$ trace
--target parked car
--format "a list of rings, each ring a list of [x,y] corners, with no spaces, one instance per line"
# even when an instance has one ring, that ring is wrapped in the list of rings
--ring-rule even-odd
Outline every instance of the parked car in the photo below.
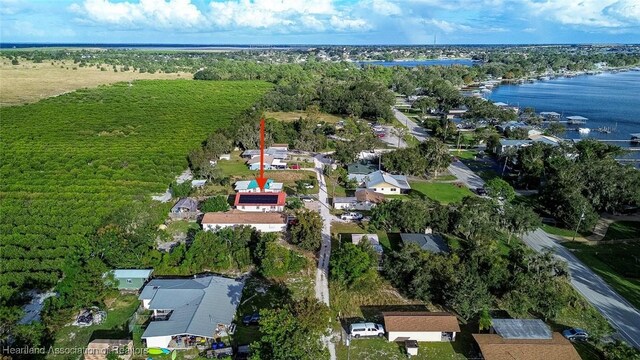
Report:
[[[385,333],[383,326],[379,324],[371,323],[355,323],[350,325],[349,331],[349,335],[353,337],[357,338],[365,336],[377,336],[382,337]]]
[[[310,196],[300,196],[300,199],[305,202],[312,202],[314,199]]]
[[[260,317],[259,313],[255,312],[257,313],[252,313],[254,314],[244,316],[242,320],[244,325],[256,325],[259,323]]]
[[[584,330],[577,328],[572,328],[570,329],[564,330],[562,333],[564,337],[571,341],[583,341],[587,340],[589,336],[587,332]]]
[[[314,186],[315,185],[311,184],[308,183],[304,185],[304,188],[308,189],[312,189]]]
[[[385,133],[378,133],[376,134],[378,138],[383,138],[385,137]]]
[[[340,218],[343,220],[359,220],[363,219],[363,215],[359,213],[353,212],[350,212],[342,214]]]
[[[483,188],[482,187],[480,188],[476,188],[475,191],[477,195],[481,196],[485,196],[487,195],[487,191]]]
[[[289,168],[292,169],[296,170],[300,170],[301,168],[299,164],[293,164],[292,166],[291,164]]]

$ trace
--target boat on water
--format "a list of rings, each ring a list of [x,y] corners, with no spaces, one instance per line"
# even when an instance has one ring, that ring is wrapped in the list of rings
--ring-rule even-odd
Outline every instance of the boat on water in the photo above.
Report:
[[[591,130],[589,129],[591,128],[579,128],[578,131],[580,134],[589,134]]]
[[[632,133],[631,136],[630,142],[633,144],[640,144],[640,133]]]

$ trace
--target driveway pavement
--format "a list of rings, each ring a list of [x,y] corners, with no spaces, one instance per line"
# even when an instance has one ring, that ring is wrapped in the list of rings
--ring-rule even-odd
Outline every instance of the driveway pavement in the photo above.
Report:
[[[616,292],[597,275],[585,265],[566,248],[561,245],[551,236],[540,229],[524,236],[523,241],[537,252],[550,251],[558,258],[568,264],[572,284],[594,307],[600,311],[609,322],[628,343],[640,350],[640,312]]]
[[[462,182],[471,189],[475,189],[479,188],[484,187],[485,183],[483,179],[474,172],[467,166],[461,161],[457,160],[452,162],[448,169],[450,173],[457,177],[458,181]]]
[[[329,262],[331,253],[331,238],[330,229],[332,217],[329,208],[327,188],[323,172],[323,162],[317,158],[314,158],[314,164],[319,186],[319,190],[318,197],[320,214],[323,219],[322,239],[322,243],[318,259],[318,263],[316,272],[315,291],[316,297],[319,301],[325,303],[328,307],[330,304],[329,298],[328,277]],[[336,353],[335,344],[331,342],[329,337],[324,337],[323,340],[329,351],[331,360],[336,360]]]

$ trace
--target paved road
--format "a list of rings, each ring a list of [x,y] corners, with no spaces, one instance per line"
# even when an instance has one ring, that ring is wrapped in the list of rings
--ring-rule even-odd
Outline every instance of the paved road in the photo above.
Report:
[[[460,161],[454,161],[448,168],[449,172],[471,189],[475,189],[484,186],[484,180],[481,178]],[[401,112],[394,108],[392,108],[394,115],[398,121],[405,125],[410,129],[410,133],[420,142],[424,141],[429,136],[428,132]]]
[[[323,218],[322,241],[321,249],[319,253],[318,264],[316,272],[315,290],[316,298],[328,306],[330,305],[329,297],[328,276],[329,261],[331,253],[331,236],[330,231],[332,215],[329,210],[327,187],[323,173],[323,163],[322,158],[314,158],[314,164],[318,182],[320,188],[318,198],[320,205],[320,214]],[[336,353],[335,344],[331,342],[329,337],[323,337],[323,341],[329,350],[331,360],[336,360]]]
[[[410,134],[414,136],[417,140],[421,142],[428,138],[429,136],[426,130],[421,126],[420,126],[401,112],[394,108],[392,110],[394,115],[399,122],[404,125],[409,129]],[[406,148],[406,143],[405,146]]]
[[[556,257],[568,264],[572,284],[594,307],[600,311],[603,315],[627,342],[636,348],[640,350],[640,312],[616,292],[597,275],[573,255],[569,250],[558,243],[548,234],[539,229],[524,236],[523,239],[526,244],[538,252],[548,250],[554,253]]]
[[[396,129],[392,126],[382,126],[385,130],[385,136],[379,139],[393,147],[400,148],[406,148],[407,146],[406,142],[402,139],[397,136],[395,130]]]

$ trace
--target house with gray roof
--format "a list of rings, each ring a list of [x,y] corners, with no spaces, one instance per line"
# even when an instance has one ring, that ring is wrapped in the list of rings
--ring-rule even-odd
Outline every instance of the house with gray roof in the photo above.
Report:
[[[173,349],[180,349],[201,346],[210,347],[211,343],[228,332],[241,299],[244,282],[232,279],[216,276],[203,276],[190,278],[154,279],[145,286],[139,297],[144,309],[153,311],[152,320],[145,330],[142,336],[148,348],[155,347]]]
[[[197,200],[190,198],[181,198],[172,208],[169,215],[171,219],[189,219],[197,217],[197,207],[198,203]]]
[[[552,332],[547,324],[543,321],[539,319],[492,319],[492,330],[504,339],[552,339]]]
[[[363,183],[365,188],[381,194],[390,194],[388,195],[407,193],[411,188],[405,175],[394,175],[384,171],[378,170],[366,176]]]
[[[401,233],[400,236],[403,243],[405,245],[412,243],[415,244],[423,250],[428,251],[434,253],[449,253],[450,251],[449,247],[446,241],[439,235],[431,233],[424,234],[418,233]]]

